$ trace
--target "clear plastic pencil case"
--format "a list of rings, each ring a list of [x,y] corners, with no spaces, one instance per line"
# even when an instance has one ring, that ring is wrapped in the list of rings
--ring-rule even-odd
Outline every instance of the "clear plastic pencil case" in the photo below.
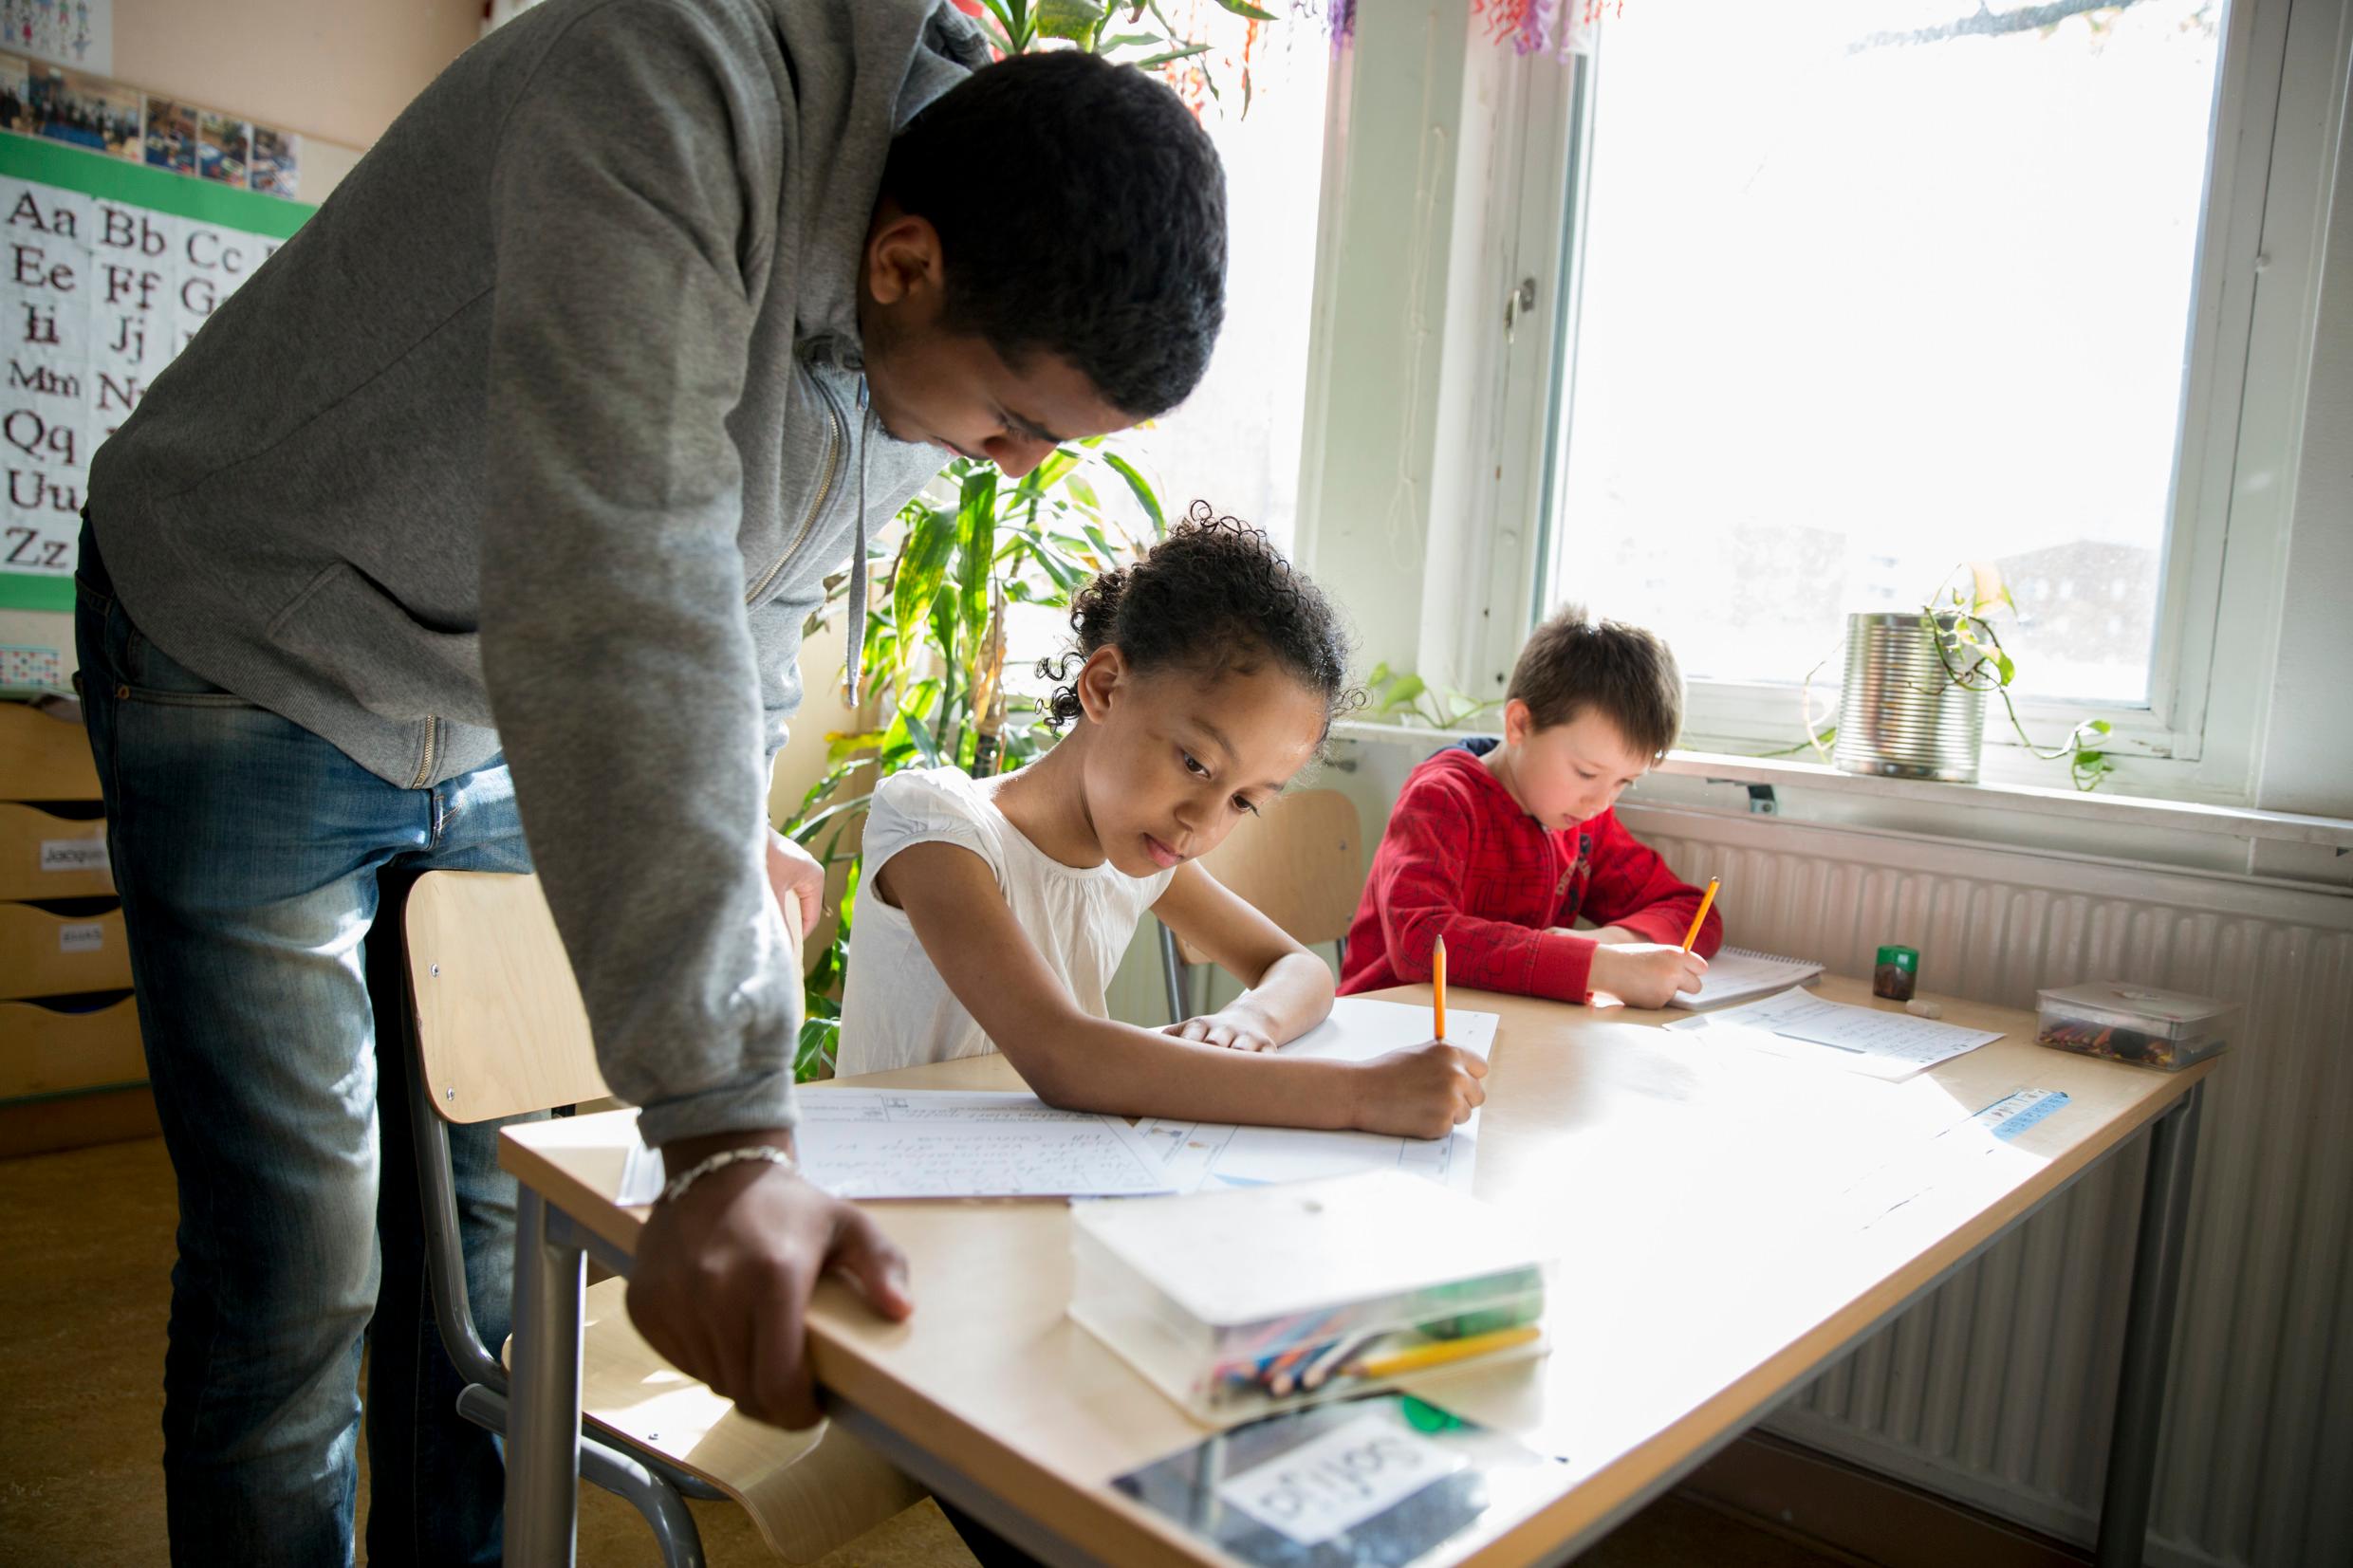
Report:
[[[1318,1399],[1372,1389],[1448,1369],[1539,1354],[1547,1283],[1554,1266],[1517,1222],[1486,1205],[1415,1175],[1380,1171],[1304,1183],[1078,1205],[1073,1211],[1074,1278],[1070,1315],[1197,1418],[1222,1425]]]
[[[2061,1049],[2176,1071],[2222,1050],[2239,1027],[2242,1008],[2236,1004],[2118,982],[2101,982],[2038,991],[2038,1042]]]

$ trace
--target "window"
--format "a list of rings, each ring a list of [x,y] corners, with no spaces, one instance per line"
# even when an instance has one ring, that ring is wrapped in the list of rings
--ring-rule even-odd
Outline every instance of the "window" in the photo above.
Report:
[[[1163,6],[1186,36],[1210,40],[1209,71],[1187,71],[1178,88],[1195,106],[1222,159],[1226,173],[1230,249],[1225,323],[1202,383],[1184,404],[1128,440],[1156,471],[1172,522],[1195,499],[1263,527],[1287,550],[1295,532],[1309,323],[1313,291],[1331,37],[1320,7],[1267,8],[1284,13],[1280,22],[1251,26],[1203,0],[1190,7]]]
[[[1881,0],[1765,7],[1744,0],[1648,0],[1607,17],[1589,76],[1589,150],[1576,213],[1579,289],[1558,434],[1548,589],[1667,634],[1695,685],[1693,741],[1798,735],[1794,685],[1834,656],[1848,612],[1918,606],[1967,562],[1995,563],[2018,608],[2001,626],[2025,694],[2073,712],[2163,715],[2171,578],[2182,572],[2184,409],[2225,26],[2223,4],[2165,0],[2105,6]]]
[[[1223,161],[1227,179],[1229,254],[1225,323],[1202,382],[1180,408],[1121,438],[1121,451],[1140,459],[1173,525],[1196,499],[1263,528],[1287,552],[1294,538],[1325,137],[1331,35],[1321,9],[1298,6],[1274,24],[1251,25],[1204,0],[1162,7],[1182,36],[1209,40],[1208,70],[1180,69],[1176,87],[1197,112]],[[1051,686],[1035,676],[1033,663],[1069,641],[1064,613],[1021,605],[1013,614],[1009,691],[1036,695]]]

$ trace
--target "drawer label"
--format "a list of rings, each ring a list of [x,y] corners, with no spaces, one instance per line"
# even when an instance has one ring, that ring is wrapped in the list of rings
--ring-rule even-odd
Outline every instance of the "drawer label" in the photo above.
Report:
[[[39,866],[41,873],[65,873],[111,872],[107,842],[102,837],[41,840]]]
[[[65,924],[59,928],[59,951],[65,953],[83,953],[95,952],[102,950],[104,931],[101,922]]]

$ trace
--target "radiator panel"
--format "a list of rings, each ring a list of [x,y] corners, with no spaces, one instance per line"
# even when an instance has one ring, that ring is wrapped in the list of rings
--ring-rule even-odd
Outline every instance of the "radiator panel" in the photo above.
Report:
[[[2031,1009],[2037,987],[2111,977],[2237,1000],[2248,1007],[2245,1029],[2207,1093],[2194,1188],[2194,1219],[2175,1341],[2150,1560],[2176,1564],[2338,1565],[2353,1561],[2353,898],[2230,877],[1760,818],[1627,806],[1621,816],[1689,879],[1719,875],[1729,940],[1867,977],[1876,947],[1897,941],[1920,950],[1922,989]],[[2136,1146],[2096,1170],[1936,1293],[1825,1372],[1770,1421],[1787,1434],[2061,1536],[2087,1542],[2095,1532],[2145,1152]]]

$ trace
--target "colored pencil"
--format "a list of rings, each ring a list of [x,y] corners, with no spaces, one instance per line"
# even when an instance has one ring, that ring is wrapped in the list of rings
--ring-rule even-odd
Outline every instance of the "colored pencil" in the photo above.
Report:
[[[1433,954],[1434,975],[1434,1040],[1443,1042],[1446,1037],[1446,951],[1444,940],[1441,936],[1436,939]]]
[[[1683,951],[1689,952],[1700,932],[1709,910],[1720,885],[1720,878],[1713,876],[1681,948]]]
[[[1458,1339],[1431,1341],[1384,1356],[1359,1360],[1344,1369],[1355,1375],[1367,1378],[1386,1378],[1532,1342],[1542,1331],[1539,1324],[1528,1323]]]

